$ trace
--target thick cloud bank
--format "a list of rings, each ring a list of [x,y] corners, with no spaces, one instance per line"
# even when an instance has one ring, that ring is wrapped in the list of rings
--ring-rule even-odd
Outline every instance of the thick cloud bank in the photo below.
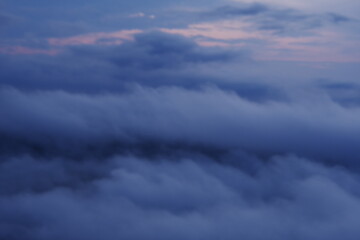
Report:
[[[92,95],[45,91],[26,93],[11,89],[1,90],[1,110],[6,117],[0,121],[0,128],[4,141],[9,144],[8,151],[13,149],[17,152],[26,147],[25,151],[37,151],[41,154],[80,155],[93,151],[114,151],[132,146],[147,144],[161,145],[165,147],[175,145],[186,148],[197,145],[222,150],[240,149],[255,153],[268,155],[292,153],[321,160],[344,165],[350,164],[355,166],[359,155],[356,145],[360,142],[360,113],[358,109],[346,109],[330,101],[321,104],[270,102],[261,104],[248,101],[233,93],[211,88],[200,90],[186,90],[178,87],[155,89],[143,88],[139,87],[132,92],[119,95],[110,94]]]
[[[5,181],[12,181],[6,177],[10,172],[13,176],[19,171],[28,171],[39,179],[12,184],[22,190],[20,194],[1,196],[1,239],[166,239],[290,239],[357,239],[360,233],[358,225],[360,210],[358,177],[340,168],[328,167],[292,156],[272,158],[268,163],[263,163],[254,157],[251,161],[259,161],[255,171],[250,173],[234,166],[215,163],[210,159],[187,158],[180,161],[170,161],[166,159],[151,161],[129,157],[115,157],[108,160],[113,162],[114,166],[106,178],[95,180],[73,188],[67,186],[55,187],[56,183],[71,178],[61,165],[55,160],[14,159],[2,165],[1,172],[5,171]],[[29,191],[30,185],[39,186],[53,184],[53,188],[43,191]],[[20,161],[32,165],[32,169],[25,170],[15,163]],[[234,161],[242,161],[244,157],[238,156]],[[41,182],[41,178],[46,179],[47,183]],[[42,164],[36,161],[49,161]]]
[[[256,65],[247,52],[230,52],[215,48],[202,47],[183,37],[160,33],[143,33],[120,46],[73,48],[58,56],[44,57],[38,56],[20,57],[2,56],[0,60],[5,69],[0,74],[0,240],[53,240],[171,239],[188,240],[243,239],[250,240],[271,239],[328,240],[337,239],[356,240],[360,238],[360,177],[359,172],[360,114],[358,98],[353,93],[359,90],[350,83],[322,83],[309,79],[299,82],[284,82],[258,78],[249,78],[243,67]],[[235,70],[229,73],[224,65],[235,66]],[[266,11],[262,7],[247,11]]]

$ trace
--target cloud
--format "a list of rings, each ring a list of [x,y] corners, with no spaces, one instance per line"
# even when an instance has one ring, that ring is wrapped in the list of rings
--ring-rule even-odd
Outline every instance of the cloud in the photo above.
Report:
[[[52,49],[32,48],[20,46],[12,46],[8,47],[0,47],[0,52],[1,54],[16,55],[55,55],[59,53],[59,50],[53,49]]]
[[[239,149],[266,156],[276,153],[293,153],[327,162],[355,167],[358,154],[354,147],[359,140],[356,133],[358,128],[357,123],[360,116],[358,110],[343,108],[325,97],[318,99],[312,97],[312,103],[300,102],[289,103],[277,102],[254,103],[243,99],[234,93],[228,92],[213,88],[198,91],[172,87],[155,90],[141,87],[127,94],[88,95],[46,91],[34,93],[25,93],[10,89],[3,89],[1,93],[2,99],[1,104],[2,114],[8,117],[0,121],[0,130],[4,144],[9,143],[8,148],[20,153],[22,148],[27,152],[47,155],[52,153],[73,156],[92,154],[113,154],[129,149],[146,153],[146,147],[149,142],[156,154],[156,148],[161,152],[161,147],[186,149],[190,146],[201,146],[223,150]]]
[[[324,83],[320,84],[329,94],[334,101],[336,101],[345,106],[354,107],[359,106],[360,102],[360,87],[356,84],[347,82],[343,83]]]
[[[263,4],[255,3],[254,4],[250,4],[241,6],[240,7],[230,6],[231,5],[220,7],[211,12],[205,14],[205,16],[212,17],[226,17],[247,16],[251,16],[260,14],[265,12],[269,10],[267,6]]]
[[[334,23],[338,23],[351,21],[353,20],[348,17],[334,13],[329,13],[328,15],[330,19],[330,21],[333,21]]]
[[[140,9],[132,3],[116,3],[99,5],[93,1],[87,2],[79,1],[59,6],[55,3],[51,4],[45,3],[37,5],[37,15],[28,8],[23,9],[23,13],[18,8],[11,8],[11,14],[15,16],[22,16],[15,28],[8,28],[2,41],[3,49],[12,49],[16,47],[26,48],[38,53],[47,54],[50,47],[53,54],[55,46],[62,48],[66,45],[118,45],[132,37],[132,33],[153,30],[158,30],[190,36],[203,46],[226,46],[232,49],[239,49],[245,47],[258,53],[260,59],[303,61],[325,61],[329,59],[333,61],[358,61],[358,56],[349,49],[358,48],[354,37],[346,35],[352,29],[349,25],[355,22],[352,17],[332,11],[325,13],[315,13],[295,8],[286,8],[263,3],[249,4],[243,3],[221,6],[218,0],[207,4],[205,9],[200,7],[203,3],[197,1],[197,3],[184,2],[182,8],[174,2],[164,3],[160,2],[161,8],[155,9],[142,2]],[[281,42],[282,38],[291,37],[298,39],[309,37],[316,37],[318,41],[310,42],[304,46],[273,46],[273,39],[277,43]],[[128,18],[133,14],[140,14],[152,19],[146,22],[144,17]],[[321,53],[310,54],[321,46]],[[2,53],[9,54],[14,52],[2,50]],[[192,5],[191,9],[183,6],[188,4]],[[298,47],[302,47],[306,50],[297,51]],[[343,54],[348,51],[352,54]],[[70,5],[72,10],[68,12]],[[327,31],[334,34],[326,34]],[[18,54],[25,51],[17,51]],[[354,39],[351,43],[350,39]]]
[[[356,0],[346,0],[342,2],[335,0],[305,0],[300,2],[296,0],[290,0],[285,2],[281,0],[260,0],[264,4],[272,5],[280,7],[285,7],[289,8],[298,9],[302,11],[308,11],[317,13],[322,12],[337,12],[344,15],[350,16],[357,19],[357,13],[355,9],[360,5]],[[241,3],[253,3],[253,0],[232,0],[232,2]]]
[[[282,34],[287,35],[302,34],[309,30],[319,28],[329,24],[338,24],[352,21],[352,19],[343,15],[335,13],[320,14],[316,13],[309,13],[308,12],[290,8],[286,9],[258,3],[251,4],[228,5],[218,8],[212,11],[207,12],[202,15],[204,18],[221,19],[242,18],[242,21],[253,23],[258,30],[262,30],[270,31],[274,34]]]
[[[359,60],[356,54],[344,54],[345,52],[349,53],[358,48],[353,35],[348,35],[350,31],[343,31],[347,28],[349,28],[358,20],[347,16],[332,12],[324,13],[306,11],[294,8],[287,8],[276,6],[269,4],[267,5],[258,3],[254,4],[243,4],[234,5],[227,5],[210,10],[201,11],[197,12],[198,19],[190,23],[185,27],[171,27],[161,28],[162,31],[175,34],[180,34],[194,39],[200,44],[226,47],[233,49],[247,48],[252,50],[256,59],[261,60],[302,61],[310,61],[325,62],[329,61],[344,62],[357,62]]]
[[[137,34],[131,31],[97,34],[79,34],[75,37],[54,38],[52,42],[60,51],[52,55],[36,54],[27,48],[18,48],[30,54],[13,55],[5,54],[0,56],[0,171],[0,239],[28,240],[63,239],[95,240],[104,239],[197,239],[250,239],[293,239],[306,240],[359,239],[360,233],[358,226],[360,213],[359,170],[360,114],[358,102],[357,65],[330,63],[322,64],[254,61],[248,47],[239,48],[205,47],[197,42],[210,40],[196,32],[177,32],[194,38],[171,34],[180,29],[167,29],[170,33],[147,31]],[[277,19],[296,24],[314,18],[290,11],[275,12],[263,5],[255,4],[237,8],[219,8],[216,13],[231,19],[238,15],[245,19],[256,15],[260,22],[266,18]],[[221,37],[212,24],[200,24],[196,27],[211,36],[235,41],[240,35],[244,41],[253,42],[262,30],[246,36],[240,31],[223,31]],[[315,38],[287,37],[280,43],[290,45],[295,41],[300,52]],[[329,21],[338,22],[345,21],[340,17],[329,14]],[[121,44],[102,44],[110,39],[121,39]]]
[[[348,239],[355,239],[360,234],[356,224],[359,214],[358,182],[355,175],[341,169],[331,168],[294,157],[289,156],[273,158],[269,163],[260,164],[253,176],[240,169],[208,161],[200,162],[190,159],[174,162],[164,159],[157,162],[152,162],[132,157],[115,157],[116,166],[107,178],[94,181],[85,188],[75,189],[58,188],[38,194],[23,194],[10,197],[3,197],[0,206],[1,237],[15,239],[100,239],[104,238],[149,239],[216,239],[220,238],[235,239],[242,237],[249,239],[262,239],[265,235],[270,239],[287,239],[292,236],[302,239],[337,239],[345,234]]]
[[[99,44],[104,43],[102,44],[116,45],[120,44],[127,40],[131,40],[133,35],[142,31],[138,30],[124,30],[122,31],[115,32],[109,33],[97,33],[81,35],[72,37],[64,38],[52,38],[48,39],[49,44],[52,46],[61,46],[82,45],[90,45]]]
[[[231,52],[216,52],[206,51],[205,49],[199,48],[192,41],[180,36],[176,36],[159,32],[155,32],[149,34],[137,35],[134,44],[129,44],[119,49],[122,53],[113,58],[114,63],[122,67],[125,66],[134,66],[147,69],[154,69],[171,68],[181,66],[184,64],[191,64],[211,62],[222,62],[230,60],[235,56],[229,53]],[[138,53],[140,55],[133,55]],[[129,51],[125,51],[126,48]]]
[[[62,55],[51,57],[16,58],[4,56],[2,60],[7,71],[2,71],[1,112],[6,118],[0,121],[3,150],[5,155],[22,154],[39,155],[45,157],[100,158],[128,152],[149,156],[190,151],[216,158],[233,149],[239,149],[261,156],[291,153],[329,163],[355,167],[358,154],[354,147],[359,140],[356,134],[359,115],[357,109],[348,108],[334,92],[310,82],[284,85],[283,81],[268,83],[268,74],[264,74],[265,80],[250,81],[243,73],[251,64],[234,53],[215,48],[204,48],[183,37],[156,32],[135,35],[134,40],[119,46],[89,47],[77,47]],[[256,72],[259,68],[249,69]],[[258,66],[264,71],[264,65]]]
[[[212,74],[207,74],[206,68],[210,69],[218,65],[223,65],[232,61],[249,62],[251,56],[245,51],[231,51],[217,48],[205,47],[200,46],[193,41],[182,36],[156,32],[135,34],[133,40],[128,40],[119,46],[105,45],[74,46],[70,49],[64,50],[53,57],[41,56],[29,58],[25,56],[14,58],[5,55],[0,61],[6,66],[6,71],[0,72],[2,85],[12,86],[23,89],[35,88],[40,89],[58,89],[82,92],[117,91],[123,91],[130,85],[138,83],[149,86],[177,85],[190,87],[194,86],[198,87],[208,82],[214,82]],[[79,38],[75,41],[62,40],[58,39],[57,43],[75,43]],[[197,68],[204,65],[204,71],[199,73]]]

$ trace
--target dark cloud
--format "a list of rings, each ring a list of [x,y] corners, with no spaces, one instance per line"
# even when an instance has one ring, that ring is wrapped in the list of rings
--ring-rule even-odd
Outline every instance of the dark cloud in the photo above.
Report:
[[[21,57],[2,56],[0,62],[4,67],[4,71],[0,72],[0,83],[4,86],[10,86],[21,89],[62,90],[76,92],[122,92],[134,84],[157,87],[162,86],[179,86],[189,88],[198,88],[207,84],[214,84],[227,89],[232,88],[249,99],[260,100],[273,95],[282,95],[277,90],[265,84],[252,82],[247,79],[239,79],[237,83],[227,84],[222,77],[215,77],[212,72],[230,62],[237,62],[245,68],[247,63],[251,62],[250,54],[246,51],[233,51],[216,48],[201,47],[191,40],[181,36],[155,32],[136,34],[135,40],[119,46],[79,46],[73,47],[68,51],[56,57],[51,56]],[[204,68],[200,72],[199,68]]]
[[[338,14],[334,13],[329,13],[328,15],[330,19],[330,21],[333,21],[334,23],[338,23],[352,21],[352,19],[348,17]]]
[[[23,155],[19,157],[7,156],[1,156],[0,173],[1,173],[0,177],[1,181],[0,186],[0,196],[5,196],[7,195],[14,196],[18,194],[33,193],[43,193],[58,187],[64,187],[72,189],[78,189],[88,182],[102,177],[106,176],[110,169],[113,167],[111,161],[103,161],[100,165],[99,162],[89,158],[85,161],[77,161],[57,157],[55,158],[33,157]]]
[[[346,82],[344,83],[345,82],[341,83],[324,83],[320,84],[333,100],[346,107],[356,107],[360,106],[360,87],[358,84]]]
[[[348,166],[356,162],[358,154],[354,147],[359,139],[349,132],[357,133],[358,112],[339,106],[330,91],[322,92],[322,86],[313,93],[299,93],[299,87],[280,87],[263,82],[252,82],[241,76],[231,74],[226,78],[211,77],[211,73],[232,61],[245,64],[241,52],[234,53],[201,47],[183,37],[155,32],[136,35],[135,40],[116,47],[76,47],[66,54],[55,57],[29,57],[20,61],[16,58],[3,56],[4,71],[2,71],[1,114],[8,117],[0,120],[1,151],[5,156],[28,154],[45,157],[94,158],[99,159],[122,153],[133,153],[150,156],[191,151],[216,158],[233,149],[241,149],[259,156],[270,156],[276,153],[295,153],[302,156],[315,158],[328,163]],[[327,111],[338,117],[329,119],[325,117]],[[240,62],[235,61],[236,54],[240,54]],[[354,121],[353,125],[347,126],[348,121]],[[303,100],[310,99],[311,103]]]
[[[256,15],[269,11],[269,9],[266,5],[257,3],[253,3],[255,4],[251,4],[238,7],[228,5],[228,6],[219,7],[213,11],[204,14],[204,16],[211,17],[219,17],[221,18],[226,17],[230,17],[249,16]]]
[[[94,181],[81,191],[61,188],[37,194],[23,194],[10,197],[3,197],[0,204],[1,237],[5,239],[114,239],[118,238],[127,239],[236,239],[240,237],[248,239],[262,239],[265,235],[270,239],[287,239],[293,237],[300,239],[337,239],[344,236],[350,240],[360,236],[356,223],[360,212],[358,177],[342,169],[326,167],[303,159],[289,156],[273,158],[269,163],[261,164],[252,176],[239,169],[209,161],[199,162],[190,159],[173,162],[164,159],[155,163],[132,157],[115,157],[117,165],[107,178]]]
[[[98,148],[100,152],[115,152],[122,149],[120,145],[144,144],[149,141],[159,145],[170,146],[174,144],[212,146],[227,150],[236,148],[267,155],[275,153],[295,153],[302,156],[313,157],[332,164],[356,165],[356,160],[359,156],[355,147],[359,139],[357,121],[359,117],[358,112],[342,107],[325,98],[315,103],[287,103],[275,102],[255,103],[243,99],[234,93],[213,88],[201,90],[188,90],[177,87],[154,89],[140,87],[132,92],[121,95],[107,94],[86,95],[61,92],[46,92],[26,93],[11,89],[3,89],[1,93],[1,113],[8,118],[0,120],[0,130],[3,141],[14,144],[15,149],[37,149],[45,154],[54,152],[72,155],[85,154],[88,148]],[[326,112],[332,113],[334,117],[328,118]],[[349,127],[348,122],[353,122]]]
[[[229,52],[212,52],[199,47],[193,42],[183,37],[161,33],[162,32],[153,32],[155,33],[137,35],[134,43],[125,44],[118,49],[118,54],[115,53],[111,58],[112,61],[121,68],[126,67],[132,67],[149,70],[168,68],[175,68],[183,66],[185,64],[191,64],[213,62],[222,62],[231,60],[236,56]]]
[[[270,30],[274,31],[279,34],[300,34],[305,31],[309,30],[323,27],[327,25],[336,24],[352,21],[350,18],[335,13],[323,14],[311,14],[291,9],[287,9],[285,10],[277,10],[269,11],[264,18],[259,20],[258,23],[259,29],[266,30]]]
[[[352,19],[337,13],[317,14],[313,14],[294,9],[288,9],[274,8],[274,6],[257,3],[251,4],[243,4],[223,6],[216,9],[202,14],[201,16],[206,19],[242,18],[245,21],[255,23],[257,29],[262,30],[269,30],[276,34],[287,34],[285,35],[303,34],[308,30],[322,27],[331,24],[338,24],[352,21]]]

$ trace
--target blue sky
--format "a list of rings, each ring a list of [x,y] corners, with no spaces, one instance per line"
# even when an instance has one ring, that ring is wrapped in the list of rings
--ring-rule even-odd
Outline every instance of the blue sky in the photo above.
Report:
[[[166,240],[239,240],[290,240],[356,240],[360,239],[360,162],[360,67],[360,2],[355,0],[262,0],[254,2],[250,0],[161,0],[157,1],[75,0],[52,1],[38,0],[0,1],[0,239],[29,240],[110,240],[114,239],[137,240],[147,239]]]

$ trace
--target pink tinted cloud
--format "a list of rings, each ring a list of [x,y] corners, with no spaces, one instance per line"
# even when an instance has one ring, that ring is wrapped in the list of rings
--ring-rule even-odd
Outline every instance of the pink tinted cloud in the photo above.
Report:
[[[218,21],[191,25],[187,28],[177,29],[161,29],[161,31],[169,33],[178,34],[195,39],[199,45],[206,46],[217,46],[234,48],[245,47],[252,49],[255,58],[259,60],[301,61],[302,62],[360,62],[360,55],[348,49],[360,49],[360,44],[352,42],[345,36],[338,32],[334,31],[318,31],[313,33],[312,36],[285,37],[274,34],[270,31],[264,31],[256,30],[256,27],[251,25],[251,23],[246,23],[236,20],[234,21]]]
[[[247,23],[236,21],[221,21],[217,22],[213,22],[196,24],[189,25],[189,28],[179,29],[168,29],[164,28],[160,29],[161,31],[174,34],[179,34],[188,37],[203,37],[220,40],[236,40],[253,39],[257,39],[262,38],[262,34],[257,31],[250,31],[247,29],[251,26]]]
[[[360,56],[354,52],[345,52],[346,49],[360,49],[360,44],[356,42],[347,39],[339,33],[326,31],[318,31],[316,35],[304,37],[277,37],[271,40],[265,50],[257,56],[260,59],[272,60],[293,61],[316,62],[360,62]]]
[[[324,62],[344,63],[349,62],[347,63],[354,62],[360,62],[360,58],[355,56],[349,56],[336,52],[328,52],[327,50],[314,52],[307,52],[292,54],[287,54],[272,50],[269,50],[257,55],[256,53],[255,58],[259,60],[273,61],[271,60],[284,61],[309,62],[315,62],[319,63]]]
[[[21,46],[10,46],[6,47],[0,47],[0,52],[1,54],[16,55],[48,55],[52,56],[57,55],[60,51],[61,50],[53,49],[40,49],[32,48]]]
[[[231,44],[224,42],[215,41],[207,40],[198,40],[196,41],[200,46],[209,47],[231,47],[235,46],[238,47],[242,47],[246,45],[241,43],[235,44]]]
[[[82,45],[93,45],[97,44],[102,45],[117,45],[121,44],[126,40],[132,40],[134,34],[141,33],[141,30],[133,29],[135,30],[125,30],[113,32],[99,32],[81,35],[71,37],[63,38],[49,38],[48,43],[53,46],[61,46]]]
[[[339,33],[331,31],[318,31],[311,36],[291,37],[287,37],[279,36],[268,31],[259,31],[249,23],[227,20],[188,25],[187,28],[172,29],[168,28],[160,28],[158,30],[168,33],[181,35],[192,38],[200,45],[206,47],[212,47],[239,48],[246,47],[253,51],[255,59],[262,60],[296,61],[307,62],[360,62],[359,54],[348,49],[360,49],[360,43],[350,41]],[[100,32],[80,35],[64,38],[52,38],[48,39],[49,45],[58,49],[65,46],[78,45],[117,45],[121,44],[125,41],[133,40],[134,35],[143,31],[136,29],[111,32]],[[37,54],[56,55],[61,50],[52,49],[48,50],[42,49],[36,49],[19,46],[0,48],[0,53],[7,54]]]

